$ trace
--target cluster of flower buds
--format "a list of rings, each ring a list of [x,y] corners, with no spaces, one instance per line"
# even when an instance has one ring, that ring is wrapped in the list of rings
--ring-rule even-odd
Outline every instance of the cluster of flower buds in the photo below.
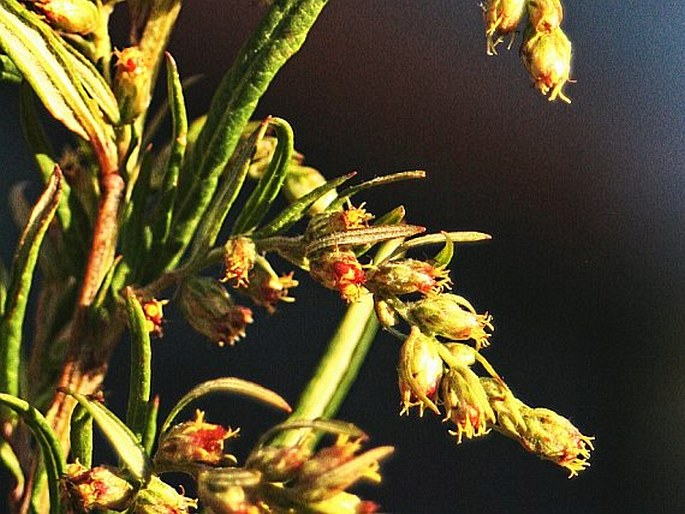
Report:
[[[535,86],[544,95],[548,95],[550,101],[558,98],[570,104],[569,98],[562,91],[565,84],[570,81],[570,71],[572,48],[569,40],[560,26],[563,19],[563,8],[560,0],[487,0],[483,6],[488,55],[496,54],[496,47],[507,35],[511,34],[510,48],[517,29],[526,14],[527,19],[523,42],[520,49],[521,59]]]

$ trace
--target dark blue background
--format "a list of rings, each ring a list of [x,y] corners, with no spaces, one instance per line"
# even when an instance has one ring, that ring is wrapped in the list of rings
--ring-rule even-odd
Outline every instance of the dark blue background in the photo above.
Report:
[[[685,355],[684,122],[685,8],[680,1],[640,2],[567,2],[564,28],[574,44],[573,83],[565,91],[574,104],[549,103],[533,90],[514,50],[487,57],[478,2],[350,0],[330,3],[301,51],[279,76],[257,110],[259,115],[275,114],[290,121],[296,132],[296,147],[329,177],[357,169],[362,177],[411,168],[427,169],[430,177],[423,182],[393,186],[364,198],[377,214],[401,202],[407,207],[410,220],[431,229],[483,230],[495,236],[490,244],[459,249],[453,268],[455,289],[495,316],[496,331],[486,355],[520,397],[533,406],[548,406],[571,418],[584,433],[597,436],[591,469],[569,482],[564,471],[527,454],[513,442],[494,435],[458,446],[435,417],[399,418],[396,379],[397,341],[380,335],[339,417],[355,422],[372,434],[372,443],[397,445],[396,455],[385,466],[385,485],[364,492],[394,512],[682,512],[685,508],[685,438]],[[155,385],[164,409],[199,380],[224,375],[242,376],[273,388],[294,403],[343,307],[333,293],[312,287],[302,274],[297,303],[249,328],[249,338],[234,348],[216,349],[190,333],[175,309],[170,309],[165,338],[155,346]],[[205,1],[186,5],[170,48],[184,76],[203,72],[206,78],[187,93],[192,116],[205,111],[214,87],[261,13],[258,1]],[[35,179],[17,127],[15,91],[2,85],[2,198],[14,180]],[[243,402],[224,399],[210,406],[209,419],[242,426],[244,443],[279,418]],[[121,347],[106,387],[114,405],[125,401],[126,347]],[[1,230],[5,263],[10,257],[5,241],[17,237],[7,221]]]

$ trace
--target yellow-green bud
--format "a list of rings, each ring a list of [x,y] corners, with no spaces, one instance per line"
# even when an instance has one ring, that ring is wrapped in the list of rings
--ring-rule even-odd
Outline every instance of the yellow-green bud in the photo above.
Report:
[[[239,236],[228,239],[224,246],[224,277],[220,280],[223,282],[229,282],[236,287],[245,286],[249,282],[248,277],[250,272],[254,266],[257,255],[256,246],[252,239],[242,236]]]
[[[569,81],[572,49],[570,41],[559,27],[548,33],[541,33],[528,30],[523,44],[521,48],[521,58],[536,88],[544,95],[549,94],[549,100],[553,102],[557,97],[569,104],[570,100],[562,91],[563,86]]]
[[[382,294],[403,295],[417,292],[425,295],[432,291],[438,291],[449,285],[450,281],[447,270],[443,267],[436,267],[424,261],[413,259],[403,259],[394,261],[385,262],[370,271],[367,275],[368,287],[376,289]]]
[[[95,4],[89,0],[44,0],[35,3],[50,24],[57,30],[67,33],[86,35],[92,32],[97,26],[99,18],[99,11]]]
[[[130,123],[146,110],[150,101],[150,91],[151,71],[143,53],[138,47],[134,46],[115,52],[117,58],[114,82],[114,92],[118,101],[122,123]]]
[[[141,489],[136,497],[135,503],[129,511],[132,514],[189,514],[191,509],[197,508],[197,501],[186,497],[154,475],[153,475],[145,488]]]

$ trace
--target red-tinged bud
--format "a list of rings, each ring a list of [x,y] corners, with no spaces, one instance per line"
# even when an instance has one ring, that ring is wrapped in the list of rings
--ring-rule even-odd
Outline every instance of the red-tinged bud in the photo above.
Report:
[[[368,287],[378,290],[381,295],[400,295],[414,293],[428,294],[430,292],[438,292],[450,285],[449,273],[447,269],[441,266],[437,267],[423,261],[412,259],[404,259],[382,263],[367,274]]]
[[[257,253],[255,244],[253,240],[242,236],[238,236],[228,240],[224,246],[224,277],[220,280],[223,282],[229,282],[236,287],[246,286],[249,281],[248,277],[250,272],[253,268],[257,257]]]
[[[357,301],[364,290],[365,275],[361,265],[352,251],[346,250],[323,251],[310,261],[310,275],[325,287],[339,292],[342,298],[348,302]]]
[[[170,302],[167,300],[157,300],[153,298],[141,304],[146,320],[146,327],[148,332],[158,337],[162,337],[163,333],[162,324],[164,320],[163,307]]]
[[[186,497],[178,492],[171,486],[162,481],[158,477],[153,475],[145,487],[139,491],[134,504],[128,511],[131,514],[189,514],[191,509],[197,508],[197,501]]]
[[[309,509],[320,514],[372,514],[379,511],[379,505],[374,502],[364,500],[353,494],[346,492],[342,492],[330,498],[321,502],[308,504]]]
[[[487,44],[487,55],[496,55],[496,46],[502,41],[504,36],[511,34],[513,43],[513,36],[523,16],[525,7],[526,0],[487,0],[483,5],[483,11]]]
[[[452,367],[442,378],[440,397],[445,407],[446,413],[445,421],[449,420],[455,425],[455,429],[449,432],[457,437],[457,443],[461,443],[463,437],[470,438],[478,437],[487,433],[490,425],[496,421],[495,415],[489,403],[487,395],[477,375],[467,366]]]
[[[124,473],[117,469],[106,466],[100,466],[89,469],[77,463],[67,465],[67,473],[62,482],[62,491],[65,503],[69,512],[90,512],[110,509],[119,511],[127,508],[133,499],[134,493],[134,488],[124,477]]]
[[[254,303],[267,309],[270,314],[276,311],[276,305],[280,302],[290,303],[295,301],[295,298],[289,296],[289,290],[298,286],[299,282],[293,278],[293,272],[279,276],[272,272],[261,267],[256,267],[250,277],[250,281],[246,288],[242,290]]]
[[[291,165],[285,180],[283,189],[288,200],[292,203],[309,193],[326,182],[325,177],[317,170],[311,167],[296,165]],[[311,215],[320,214],[337,198],[337,194],[335,190],[330,190],[311,205],[307,212]]]
[[[471,304],[464,298],[455,294],[445,293],[435,294],[431,293],[421,300],[408,304],[408,321],[419,326],[424,333],[444,337],[451,340],[474,340],[477,348],[489,345],[488,339],[490,335],[486,330],[492,330],[491,316],[487,314],[477,314]]]
[[[401,346],[398,368],[398,382],[402,404],[400,415],[408,413],[411,407],[418,407],[420,417],[426,407],[437,414],[441,414],[435,403],[435,399],[444,369],[444,365],[438,351],[439,342],[433,338],[425,336],[417,327],[413,326],[409,336]]]
[[[529,24],[536,33],[549,33],[556,29],[560,26],[563,19],[563,8],[560,0],[528,0],[527,4],[528,8]]]
[[[235,344],[240,338],[245,337],[247,325],[253,322],[252,312],[249,308],[235,304],[230,295],[222,285],[215,280],[205,277],[190,277],[181,284],[178,303],[186,319],[195,330],[209,338],[213,342],[220,346]]]
[[[99,12],[97,6],[89,0],[45,0],[36,2],[35,4],[47,20],[49,24],[58,30],[67,33],[85,35],[90,34],[97,26],[99,19]]]
[[[183,470],[190,469],[198,465],[215,466],[236,462],[233,457],[224,453],[224,441],[237,436],[240,429],[234,430],[218,425],[205,422],[203,412],[196,410],[196,418],[192,421],[181,423],[171,428],[162,436],[155,457],[155,464],[166,469],[176,469]]]
[[[368,226],[368,221],[373,220],[373,215],[367,212],[364,208],[363,204],[358,207],[355,207],[349,204],[346,209],[338,211],[327,211],[313,217],[310,221],[305,232],[305,239],[309,241],[315,241],[324,236],[339,232],[344,232],[364,228]]]
[[[567,103],[572,102],[562,91],[564,85],[569,81],[572,49],[570,41],[559,27],[548,33],[536,33],[532,31],[527,31],[525,40],[521,48],[521,58],[536,88],[544,95],[549,95],[549,102],[558,98]]]
[[[130,123],[146,110],[150,101],[150,91],[151,71],[143,53],[138,47],[133,46],[114,53],[117,58],[114,81],[114,92],[118,101],[122,123]]]

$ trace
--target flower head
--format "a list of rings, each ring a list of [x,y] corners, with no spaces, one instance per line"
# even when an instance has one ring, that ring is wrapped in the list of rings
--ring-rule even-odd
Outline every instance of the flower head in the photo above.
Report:
[[[163,312],[163,307],[170,302],[167,300],[158,300],[153,298],[147,301],[146,301],[141,304],[146,320],[146,327],[148,332],[160,338],[163,334],[162,324],[164,315]]]
[[[398,368],[398,381],[402,404],[400,415],[407,413],[411,407],[418,406],[419,410],[419,415],[423,415],[424,409],[428,408],[437,414],[440,413],[434,402],[443,373],[444,364],[438,353],[437,346],[439,342],[434,339],[424,335],[417,327],[413,326],[409,336],[401,346]]]
[[[252,239],[242,236],[238,236],[229,239],[224,246],[224,275],[221,282],[230,282],[236,287],[246,286],[249,281],[249,273],[253,269],[257,255],[256,246]]]
[[[363,285],[366,279],[363,269],[355,254],[349,250],[333,250],[321,252],[310,260],[310,275],[325,287],[339,292],[342,298],[349,302],[358,300],[363,291]]]
[[[450,420],[455,426],[455,430],[449,432],[457,436],[457,442],[461,443],[463,436],[470,438],[482,436],[487,433],[490,425],[495,422],[495,415],[488,401],[488,397],[483,388],[477,375],[467,366],[460,366],[449,369],[444,375],[441,384],[441,392],[440,396],[446,411],[445,421]]]
[[[235,344],[240,338],[245,337],[247,325],[253,322],[252,310],[247,307],[236,304],[223,286],[215,280],[207,277],[191,277],[184,281],[180,289],[179,298],[179,305],[186,319],[193,328],[220,346]]]
[[[114,92],[118,101],[122,122],[131,122],[146,110],[150,101],[150,92],[151,70],[141,49],[135,45],[115,52],[117,58],[114,81]]]
[[[74,512],[89,512],[104,509],[123,510],[127,508],[133,498],[134,488],[124,477],[124,473],[117,469],[106,466],[99,466],[90,469],[78,463],[72,463],[67,466],[67,472],[62,483],[62,489],[69,509]]]
[[[414,259],[402,259],[395,261],[386,261],[375,268],[366,275],[369,285],[385,294],[401,295],[415,293],[427,294],[431,292],[438,292],[450,285],[449,272],[444,266],[434,266],[427,262]]]
[[[472,305],[463,297],[448,293],[430,293],[424,298],[412,303],[408,304],[408,321],[420,327],[424,333],[444,337],[453,341],[474,340],[477,348],[488,345],[490,334],[488,330],[493,330],[492,317],[488,314],[477,314]]]
[[[141,489],[136,497],[135,502],[128,512],[132,514],[189,514],[191,508],[196,508],[197,504],[196,500],[186,497],[171,486],[161,480],[157,476],[153,475],[150,480],[143,489]]]
[[[527,0],[528,9],[529,23],[536,33],[550,33],[561,25],[563,18],[563,8],[560,0]]]
[[[299,282],[293,278],[294,273],[292,272],[279,276],[270,270],[263,269],[262,267],[256,267],[251,275],[249,284],[242,290],[254,303],[265,308],[270,314],[276,311],[276,305],[280,302],[290,303],[295,301],[294,297],[289,296],[289,289],[299,286]]]
[[[198,465],[217,466],[228,462],[232,462],[236,459],[224,453],[224,441],[237,436],[239,429],[233,430],[219,425],[207,423],[204,419],[204,413],[197,410],[195,420],[178,424],[167,431],[160,440],[159,447],[155,456],[155,464],[173,469],[185,469],[189,466]]]
[[[526,0],[487,0],[483,5],[483,13],[487,43],[487,55],[496,55],[496,46],[502,41],[503,36],[514,33],[523,16],[525,7]]]
[[[521,58],[536,88],[544,95],[549,94],[550,102],[558,97],[565,102],[570,103],[570,99],[563,93],[562,88],[569,80],[572,49],[570,41],[564,33],[561,28],[556,28],[547,33],[540,33],[528,30],[524,42],[521,48]]]

